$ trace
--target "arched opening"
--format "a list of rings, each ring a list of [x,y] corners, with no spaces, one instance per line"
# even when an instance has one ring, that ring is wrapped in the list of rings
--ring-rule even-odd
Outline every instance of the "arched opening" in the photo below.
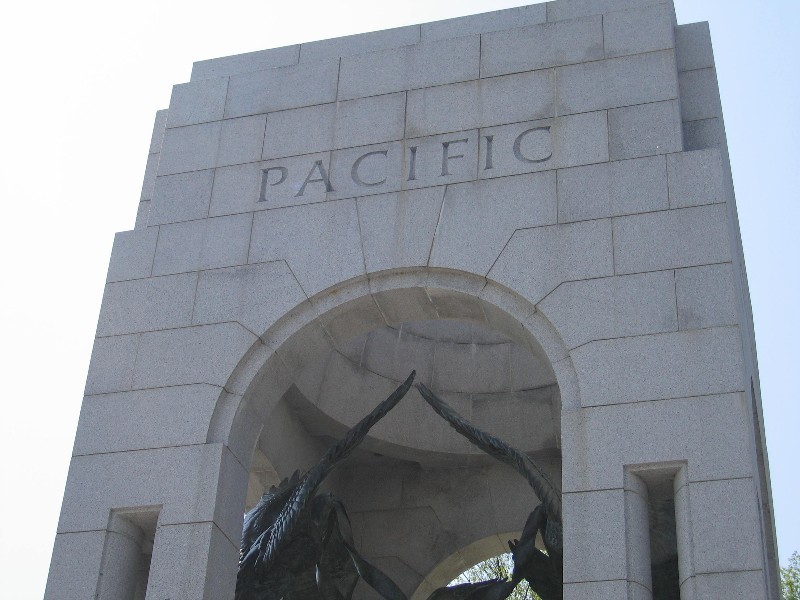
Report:
[[[230,446],[246,457],[250,466],[247,505],[252,505],[266,486],[316,463],[328,447],[386,396],[411,372],[476,425],[526,452],[556,482],[561,481],[560,430],[561,391],[551,358],[531,331],[544,324],[526,322],[478,294],[429,285],[383,289],[349,297],[322,310],[328,298],[287,317],[295,325],[279,324],[290,332],[268,332],[277,343],[270,347],[231,418]],[[324,488],[342,499],[352,522],[356,544],[362,555],[391,577],[409,597],[436,583],[443,586],[471,564],[502,551],[511,532],[519,532],[538,500],[524,479],[459,436],[413,390],[370,433],[369,437],[327,478]],[[226,415],[224,405],[215,419],[219,427]],[[472,556],[466,548],[480,549],[481,557]],[[355,598],[366,592],[359,583]]]
[[[429,572],[416,590],[409,596],[410,600],[426,600],[432,591],[456,581],[460,576],[471,568],[487,560],[508,553],[508,540],[518,538],[520,534],[519,530],[506,533],[491,535],[476,541],[458,550],[440,562]]]

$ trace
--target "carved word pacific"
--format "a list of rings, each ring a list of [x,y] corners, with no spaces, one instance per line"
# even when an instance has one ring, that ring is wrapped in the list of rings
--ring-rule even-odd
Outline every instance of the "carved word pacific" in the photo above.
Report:
[[[552,125],[548,122],[531,122],[493,128],[479,131],[475,130],[354,148],[348,148],[269,161],[261,164],[259,202],[283,205],[398,191],[541,170],[552,168],[553,150]]]

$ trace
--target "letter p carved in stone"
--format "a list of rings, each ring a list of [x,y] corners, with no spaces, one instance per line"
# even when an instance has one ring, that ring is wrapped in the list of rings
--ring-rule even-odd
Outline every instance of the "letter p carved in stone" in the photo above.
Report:
[[[288,168],[281,166],[277,166],[275,167],[270,167],[262,170],[261,184],[260,191],[259,202],[263,202],[267,201],[266,194],[268,186],[275,186],[284,183],[288,175]],[[272,172],[275,171],[279,173],[277,181],[270,182],[270,172]]]

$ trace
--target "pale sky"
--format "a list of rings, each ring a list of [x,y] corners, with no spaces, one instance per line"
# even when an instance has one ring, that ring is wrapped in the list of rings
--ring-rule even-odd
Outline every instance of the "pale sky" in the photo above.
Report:
[[[79,1],[14,3],[4,8],[0,36],[3,83],[0,104],[4,121],[0,149],[0,198],[5,207],[0,247],[7,264],[2,296],[6,347],[0,364],[8,387],[0,421],[0,561],[4,574],[0,595],[15,600],[42,598],[114,232],[133,228],[155,111],[168,106],[172,84],[187,82],[193,61],[283,45],[523,5],[519,0],[290,1],[272,2],[141,1],[125,3]],[[800,257],[800,199],[798,45],[800,9],[796,0],[676,0],[678,23],[710,21],[725,117],[755,321],[781,563],[800,546],[800,519],[797,459],[800,454],[800,400],[797,390],[800,289],[797,262]]]

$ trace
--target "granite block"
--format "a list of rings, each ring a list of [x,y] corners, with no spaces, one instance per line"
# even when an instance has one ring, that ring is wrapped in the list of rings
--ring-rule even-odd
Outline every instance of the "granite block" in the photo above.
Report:
[[[420,43],[415,45],[345,57],[341,58],[338,95],[341,100],[384,94],[405,90],[421,88],[477,79],[479,74],[480,36],[469,36],[447,40]]]
[[[226,597],[235,586],[238,543],[219,528],[212,522],[195,522],[161,527],[158,531],[147,592],[157,597],[173,600],[213,600]]]
[[[714,67],[714,59],[708,22],[700,22],[691,24],[679,25],[675,28],[675,43],[677,66],[680,72],[697,69]]]
[[[268,116],[263,155],[264,159],[312,153],[333,149],[361,146],[402,139],[404,134],[405,114],[405,93],[390,94],[272,113]]]
[[[147,228],[136,230],[116,233],[106,281],[111,282],[149,277],[151,273],[153,259],[158,233],[158,228]]]
[[[608,139],[607,116],[605,111],[572,115],[544,120],[481,129],[481,155],[479,161],[479,176],[483,179],[603,162],[608,160]],[[491,151],[488,143],[491,136]]]
[[[683,122],[684,149],[686,151],[699,150],[709,148],[718,148],[721,150],[726,147],[724,126],[721,118],[711,118],[697,121]]]
[[[252,216],[247,213],[165,225],[161,226],[153,266],[153,275],[163,275],[246,264],[250,239]]]
[[[672,273],[667,271],[638,275],[610,277],[580,281],[565,282],[539,303],[538,307],[558,331],[566,346],[571,349],[595,340],[677,331],[678,327],[675,305],[675,281]]]
[[[161,157],[160,153],[150,153],[147,158],[140,196],[140,201],[147,201],[153,199],[153,191],[159,167],[160,157]]]
[[[267,115],[254,115],[254,116],[223,120],[220,135],[220,139],[216,162],[217,166],[225,166],[251,162],[260,160],[265,136]]]
[[[622,465],[661,463],[677,460],[685,461],[689,481],[704,481],[715,478],[739,478],[752,476],[753,466],[747,449],[735,441],[747,435],[749,418],[741,393],[727,394],[600,406],[562,416],[563,451],[581,455],[593,448],[604,448],[605,452],[595,454],[583,468],[565,470],[562,484],[565,492],[597,490],[621,487],[624,482]]]
[[[125,335],[100,338],[96,338],[92,351],[85,389],[86,394],[108,393],[117,391],[130,390],[133,384],[133,371],[139,344],[139,335]]]
[[[664,157],[653,156],[645,158],[597,164],[558,170],[558,214],[559,222],[569,222],[669,209],[666,167]]]
[[[690,483],[689,487],[692,528],[692,538],[694,546],[694,566],[697,573],[717,573],[727,571],[738,571],[759,570],[763,568],[762,555],[748,550],[759,547],[761,538],[759,518],[755,496],[754,481],[750,478]],[[722,520],[718,515],[726,515]]]
[[[625,509],[625,519],[628,580],[629,584],[634,583],[648,591],[652,589],[650,546],[650,527],[647,489],[643,481],[634,475],[626,472]],[[637,490],[631,490],[628,483],[633,483]]]
[[[555,80],[552,71],[538,71],[416,90],[408,93],[406,136],[413,137],[517,122],[552,117],[553,111]]]
[[[404,186],[403,164],[405,157],[404,143],[400,141],[376,145],[336,150],[331,154],[330,175],[331,187],[326,195],[326,199],[351,198],[397,191]],[[473,143],[466,148],[472,152],[464,152],[468,158],[454,162],[454,167],[460,167],[457,171],[453,169],[454,176],[461,180],[474,176],[477,160],[477,138],[473,135]],[[316,184],[319,192],[324,191],[322,184]],[[441,181],[442,185],[448,181]],[[452,177],[442,179],[454,179]]]
[[[416,572],[420,573],[441,562],[457,549],[456,542],[451,533],[442,531],[439,520],[433,510],[428,506],[422,507],[411,507],[395,511],[374,511],[361,513],[363,522],[363,552],[365,556],[396,556]],[[388,531],[394,532],[390,540],[384,533]]]
[[[679,103],[674,101],[669,101],[631,106],[610,110],[608,116],[610,156],[612,160],[620,160],[676,152],[683,150],[681,121]]]
[[[214,171],[210,169],[157,177],[148,223],[150,226],[206,218],[208,213],[214,179]]]
[[[553,416],[552,398],[538,390],[526,390],[512,393],[505,392],[473,395],[473,405],[472,418],[485,431],[502,431],[503,439],[508,443],[518,448],[524,448],[528,451],[544,450],[558,446],[556,440],[559,436],[557,424]],[[476,370],[476,377],[479,381],[491,371],[495,378],[495,385],[499,388],[507,385],[507,380],[501,383],[498,379],[506,377],[508,373],[498,373],[490,362],[475,362]],[[509,345],[495,346],[495,353],[504,348]],[[519,528],[520,519],[515,526]]]
[[[738,324],[737,305],[733,268],[729,262],[724,264],[704,266],[685,269],[679,269],[675,271],[678,317],[680,329],[695,329]]]
[[[669,203],[671,208],[678,208],[725,202],[724,179],[720,151],[715,148],[711,149],[673,154],[667,155],[667,166],[669,186]]]
[[[430,266],[463,270],[485,276],[516,229],[554,224],[556,220],[556,182],[554,173],[537,173],[448,186],[429,261]],[[492,228],[485,227],[491,221]]]
[[[594,406],[662,399],[739,392],[745,389],[740,337],[738,327],[727,327],[597,341],[584,345],[571,352],[581,390],[582,406]]]
[[[82,455],[168,447],[182,445],[205,444],[210,421],[221,392],[220,388],[206,385],[191,385],[156,389],[86,396],[83,403],[73,454]]]
[[[729,261],[731,254],[726,207],[722,205],[711,205],[614,218],[615,273],[620,274],[711,264]]]
[[[321,324],[338,349],[347,347],[357,339],[371,331],[385,326],[386,322],[377,305],[369,294],[369,288],[365,281],[356,288],[360,292],[348,296],[347,307],[341,306],[325,313],[321,320]],[[317,306],[321,312],[330,306],[328,298],[326,300],[317,304]],[[408,376],[407,372],[402,379]]]
[[[108,523],[110,509],[163,505],[159,518],[159,525],[212,519],[214,510],[215,484],[219,474],[222,445],[201,445],[87,455],[73,457],[67,481],[64,502],[58,525],[59,533],[96,529],[104,530]]]
[[[231,118],[332,102],[336,99],[336,95],[339,67],[338,60],[328,60],[311,62],[231,76],[225,110],[225,118]]]
[[[305,292],[309,297],[333,285],[364,274],[364,263],[355,200],[347,200],[255,213],[249,262],[261,262],[286,259]]]
[[[83,532],[59,533],[55,536],[55,543],[44,595],[45,600],[71,600],[79,598],[96,598],[98,582],[106,536],[105,530]]]
[[[417,44],[420,40],[420,25],[410,25],[402,27],[304,43],[300,46],[300,62],[324,60],[333,57],[342,57],[395,48]]]
[[[532,390],[556,383],[555,376],[546,360],[539,357],[533,357],[530,351],[522,346],[515,344],[511,347],[510,366],[510,389],[515,390]],[[554,396],[552,401],[554,405],[559,401]]]
[[[636,584],[630,583],[623,579],[613,580],[593,581],[577,583],[564,583],[563,589],[565,600],[618,600],[622,598],[630,600],[649,600],[649,597],[643,596],[638,597],[629,591],[629,587]],[[582,559],[576,555],[575,561],[579,563]]]
[[[600,16],[553,23],[545,23],[524,28],[517,28],[482,35],[481,58],[481,77],[489,77],[603,59],[603,24]]]
[[[270,113],[267,118],[262,157],[266,159],[299,155],[330,150],[333,146],[334,132],[336,123],[337,103],[329,103]]]
[[[444,196],[445,187],[431,187],[418,190],[410,190],[358,199],[357,205],[367,274],[389,269],[425,266],[428,262],[435,229],[438,221]]]
[[[235,321],[257,334],[261,335],[282,316],[304,301],[306,297],[284,260],[215,270],[205,271],[200,274],[197,289],[193,318],[194,324],[208,324]]]
[[[344,148],[358,146],[364,146],[381,142],[398,140],[404,137],[406,97],[406,93],[395,93],[341,102],[337,103],[337,109],[334,132],[333,148]]]
[[[299,58],[300,49],[299,45],[288,46],[229,56],[193,62],[191,81],[204,79],[237,75],[254,71],[259,71],[296,64]]]
[[[694,583],[697,598],[724,598],[740,594],[745,597],[756,598],[764,597],[764,591],[766,587],[763,570],[738,571],[714,573],[699,573],[694,576]],[[681,594],[683,598],[683,588]]]
[[[215,175],[209,214],[213,216],[232,214],[319,202],[326,200],[326,188],[320,181],[320,169],[330,174],[329,153],[286,158],[260,163],[254,163],[218,168]],[[287,169],[285,178],[283,178],[281,168]],[[304,183],[307,178],[311,180],[304,187]]]
[[[133,389],[139,389],[203,383],[219,386],[225,385],[235,367],[257,341],[255,335],[236,323],[219,324],[189,327],[159,331],[142,334],[134,370]]]
[[[611,224],[608,220],[596,220],[563,225],[549,226],[518,230],[513,235],[488,273],[487,277],[520,293],[531,302],[537,303],[560,284],[565,281],[607,276],[613,272]]]
[[[407,156],[415,147],[414,177],[408,176],[403,183],[403,188],[413,188],[456,183],[478,179],[478,159],[480,142],[477,129],[454,133],[407,140],[404,145]],[[410,172],[410,165],[405,165],[405,172]]]
[[[227,538],[226,542],[234,549],[234,554],[238,557],[239,544],[241,533],[242,517],[247,491],[247,484],[249,472],[249,464],[242,464],[229,447],[222,445],[213,517],[215,524],[221,533]],[[234,578],[237,567],[236,562],[227,564],[228,571]],[[215,593],[209,600],[219,599],[219,594]],[[210,586],[214,592],[218,592],[221,586],[216,588]],[[216,460],[216,453],[211,452],[212,457]],[[217,445],[208,443],[205,447]],[[248,463],[252,459],[248,457]],[[213,553],[210,558],[214,559]],[[226,591],[230,592],[229,586]]]
[[[211,168],[215,167],[221,128],[221,121],[207,123],[170,129],[166,131],[158,165],[158,176],[168,175]]]
[[[149,216],[151,201],[149,200],[143,200],[138,203],[136,216],[134,228],[138,230],[139,229],[147,228]]]
[[[626,562],[624,490],[618,489],[601,491],[564,494],[563,506],[564,514],[564,568],[563,577],[564,583],[617,579],[626,579]],[[597,552],[598,544],[603,548],[603,552]]]
[[[168,113],[168,109],[163,109],[156,112],[151,138],[149,150],[148,153],[158,153],[160,152],[166,127]]]
[[[683,121],[692,121],[720,117],[722,112],[716,75],[716,71],[713,67],[683,72],[679,74],[679,82],[681,102],[681,114]]]
[[[557,114],[562,115],[669,100],[678,98],[677,76],[673,50],[668,50],[572,65],[557,68],[558,90]]]
[[[366,336],[363,350],[358,362],[365,368],[374,372],[382,372],[388,377],[396,381],[403,381],[412,370],[416,370],[421,381],[431,381],[434,368],[434,355],[436,343],[432,340],[406,332],[402,325],[398,329],[383,327],[372,331]]]
[[[108,283],[101,308],[97,332],[97,336],[112,336],[185,326],[190,323],[197,275],[191,274],[164,277],[157,277],[112,283]]]
[[[670,2],[641,8],[609,13],[603,17],[603,38],[606,57],[613,57],[675,48],[674,24],[675,20],[674,9]]]
[[[577,18],[589,15],[595,15],[620,11],[625,11],[663,3],[665,0],[558,0],[547,3],[547,15],[548,21],[554,21]]]
[[[219,77],[175,85],[173,89],[167,116],[166,128],[172,128],[220,120],[223,118],[228,84],[228,79],[224,77]]]
[[[503,30],[542,23],[546,22],[546,6],[543,2],[533,5],[510,8],[482,14],[465,16],[428,23],[421,25],[421,35],[423,41],[452,38]]]

